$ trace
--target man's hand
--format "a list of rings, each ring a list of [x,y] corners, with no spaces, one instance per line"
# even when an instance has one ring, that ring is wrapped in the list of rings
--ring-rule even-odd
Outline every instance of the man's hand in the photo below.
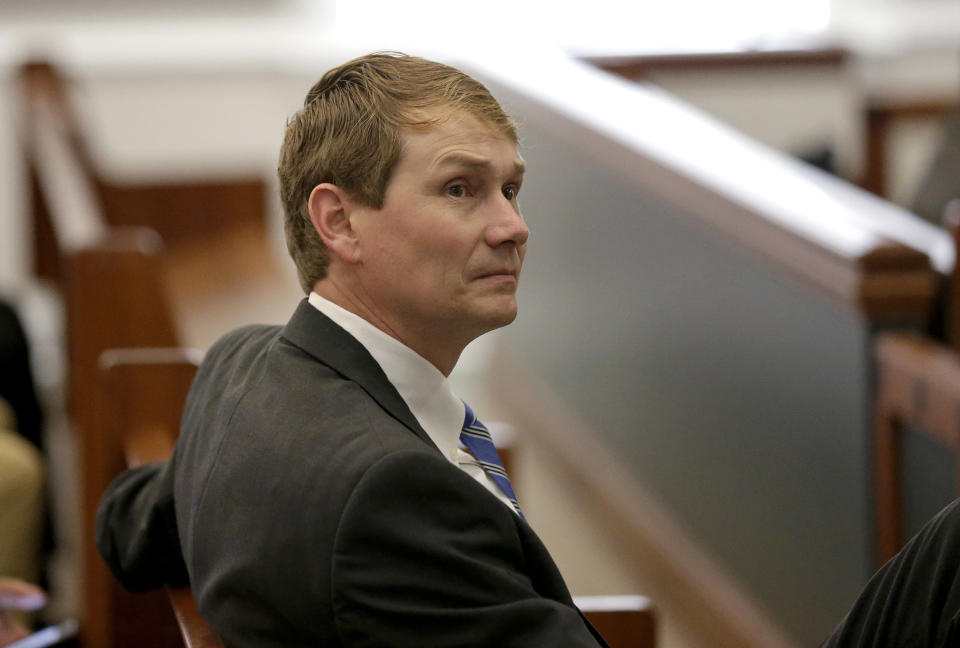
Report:
[[[29,631],[22,626],[12,621],[5,612],[9,610],[32,611],[42,608],[46,603],[46,593],[38,587],[16,579],[0,577],[0,647],[5,646],[28,635]]]

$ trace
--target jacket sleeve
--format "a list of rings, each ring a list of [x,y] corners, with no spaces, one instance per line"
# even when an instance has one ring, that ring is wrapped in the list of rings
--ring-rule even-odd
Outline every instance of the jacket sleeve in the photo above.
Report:
[[[179,586],[188,584],[189,580],[182,555],[177,531],[173,492],[173,470],[168,462],[160,462],[128,470],[115,479],[101,500],[96,519],[96,542],[100,554],[120,583],[130,591],[141,591],[158,588],[166,585]]]
[[[496,646],[505,648],[539,646],[582,648],[606,645],[592,632],[570,600],[558,572],[534,534],[510,511],[469,477],[439,457],[420,452],[402,452],[383,459],[362,476],[345,508],[336,537],[331,568],[331,594],[338,631],[344,645],[355,648],[379,646],[411,647]],[[526,532],[537,546],[520,538]]]

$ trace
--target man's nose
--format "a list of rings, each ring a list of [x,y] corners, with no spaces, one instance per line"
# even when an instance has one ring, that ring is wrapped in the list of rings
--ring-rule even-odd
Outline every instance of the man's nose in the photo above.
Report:
[[[525,244],[529,236],[529,230],[516,204],[509,201],[503,200],[496,207],[496,211],[493,217],[493,221],[487,229],[488,244],[494,247],[507,243],[511,243],[519,247]]]

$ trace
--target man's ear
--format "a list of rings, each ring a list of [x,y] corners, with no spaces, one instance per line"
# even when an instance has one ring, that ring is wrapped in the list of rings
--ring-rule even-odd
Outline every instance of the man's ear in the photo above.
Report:
[[[321,183],[312,190],[308,200],[308,209],[313,227],[329,250],[343,261],[354,262],[358,259],[359,250],[357,234],[352,226],[350,217],[354,206],[349,197],[343,190],[331,183]]]

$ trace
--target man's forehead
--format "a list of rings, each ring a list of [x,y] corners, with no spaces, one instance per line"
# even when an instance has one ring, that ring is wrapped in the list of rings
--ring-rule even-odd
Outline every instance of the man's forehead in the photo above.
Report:
[[[506,132],[495,124],[462,110],[448,110],[439,114],[434,113],[426,123],[400,130],[403,144],[401,159],[413,156],[432,168],[463,167],[478,170],[489,170],[495,167],[508,166],[511,172],[523,174],[525,167],[512,132]]]
[[[482,172],[493,171],[496,166],[495,161],[483,156],[477,156],[464,151],[453,151],[448,154],[438,157],[434,165],[437,169],[452,168],[462,168]],[[525,164],[518,151],[514,158],[507,162],[512,173],[522,175],[525,171]]]

